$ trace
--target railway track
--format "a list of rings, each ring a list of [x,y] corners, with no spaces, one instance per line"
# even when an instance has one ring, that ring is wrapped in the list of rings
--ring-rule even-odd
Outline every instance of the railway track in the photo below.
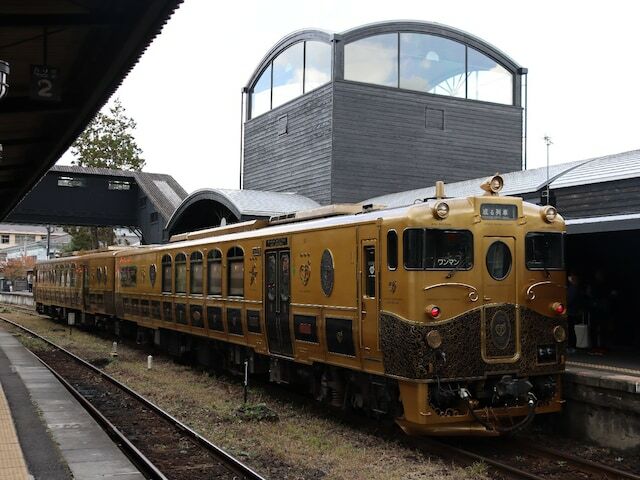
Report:
[[[464,440],[422,438],[409,441],[411,445],[429,456],[435,454],[461,464],[483,463],[487,466],[492,476],[497,479],[558,480],[593,480],[608,479],[640,480],[640,475],[612,467],[560,451],[538,446],[533,443],[511,438],[505,440],[493,439],[488,441]],[[37,337],[42,338],[35,333],[0,316],[0,319],[7,321]],[[16,309],[38,315],[32,308],[19,307]],[[236,478],[262,478],[249,476]],[[101,375],[107,375],[98,370]],[[87,363],[79,358],[80,362]],[[85,393],[92,395],[91,391]]]
[[[483,462],[495,477],[509,479],[552,480],[640,480],[640,475],[612,467],[564,452],[525,442],[511,438],[487,442],[466,441],[428,439],[424,440],[430,450],[435,449],[454,459],[459,458],[465,459],[469,462]]]
[[[260,475],[145,398],[96,367],[31,330],[1,315],[1,320],[47,344],[49,349],[34,353],[79,401],[132,460],[145,476],[154,479],[188,479],[265,480]]]

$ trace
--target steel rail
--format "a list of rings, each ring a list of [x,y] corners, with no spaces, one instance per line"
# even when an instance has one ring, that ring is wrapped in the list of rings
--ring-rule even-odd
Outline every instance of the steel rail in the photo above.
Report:
[[[429,443],[446,452],[453,452],[458,456],[464,457],[471,460],[481,462],[490,466],[499,471],[519,479],[536,480],[549,480],[544,477],[526,471],[508,464],[485,456],[459,447],[454,446],[444,441],[433,439],[422,439],[424,443]],[[450,455],[451,458],[456,456]]]
[[[616,468],[574,455],[570,453],[554,450],[550,448],[534,444],[523,446],[517,445],[517,447],[522,449],[527,448],[539,452],[543,455],[557,459],[566,461],[569,463],[574,464],[594,473],[599,473],[604,474],[606,478],[612,478],[605,474],[616,476],[615,478],[634,480],[640,480],[640,475],[627,471],[621,470]]]
[[[264,480],[266,479],[231,455],[199,434],[143,396],[88,362],[30,329],[0,315],[0,319],[28,333],[60,351],[125,392],[140,402],[155,413],[162,417],[201,446],[215,455],[223,463],[235,473],[245,476],[249,480]],[[62,384],[69,389],[74,396],[82,395],[66,382]],[[124,439],[124,436],[105,418],[104,420]],[[61,377],[54,371],[46,363],[39,359],[43,364],[52,371],[57,378]],[[149,463],[151,463],[131,444],[131,447],[140,455]],[[158,471],[161,476],[152,478],[167,478]],[[125,437],[126,445],[131,443]],[[84,401],[89,403],[83,396]],[[98,418],[103,416],[99,414]]]

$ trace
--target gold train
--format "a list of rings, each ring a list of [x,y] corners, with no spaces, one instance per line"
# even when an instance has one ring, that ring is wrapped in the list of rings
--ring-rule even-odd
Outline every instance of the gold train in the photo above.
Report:
[[[320,401],[377,415],[391,415],[407,433],[437,435],[496,435],[525,426],[537,414],[561,410],[561,381],[566,349],[564,222],[554,207],[533,205],[518,198],[499,196],[503,179],[497,175],[483,184],[484,195],[462,198],[445,198],[442,182],[438,182],[436,196],[403,208],[383,209],[374,206],[334,205],[283,217],[246,222],[177,236],[169,244],[84,254],[37,263],[35,294],[38,311],[85,324],[112,327],[117,333],[132,332],[176,354],[191,354],[204,364],[242,372],[246,361],[250,373],[262,373],[274,382],[290,383],[306,388]]]

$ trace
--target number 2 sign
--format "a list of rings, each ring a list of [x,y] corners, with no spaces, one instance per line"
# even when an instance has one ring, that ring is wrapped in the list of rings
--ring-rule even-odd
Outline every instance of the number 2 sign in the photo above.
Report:
[[[58,68],[45,65],[31,65],[30,97],[35,100],[48,101],[60,101],[59,73]]]

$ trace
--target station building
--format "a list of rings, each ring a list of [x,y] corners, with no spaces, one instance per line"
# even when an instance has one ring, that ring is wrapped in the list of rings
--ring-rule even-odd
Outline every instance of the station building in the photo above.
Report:
[[[273,46],[259,63],[244,89],[247,93],[244,150],[243,187],[247,189],[298,193],[323,204],[359,201],[372,196],[430,185],[437,180],[452,182],[521,168],[523,157],[523,76],[527,71],[505,54],[480,38],[453,28],[433,23],[404,21],[372,24],[337,33],[315,30],[304,30],[290,34]]]

